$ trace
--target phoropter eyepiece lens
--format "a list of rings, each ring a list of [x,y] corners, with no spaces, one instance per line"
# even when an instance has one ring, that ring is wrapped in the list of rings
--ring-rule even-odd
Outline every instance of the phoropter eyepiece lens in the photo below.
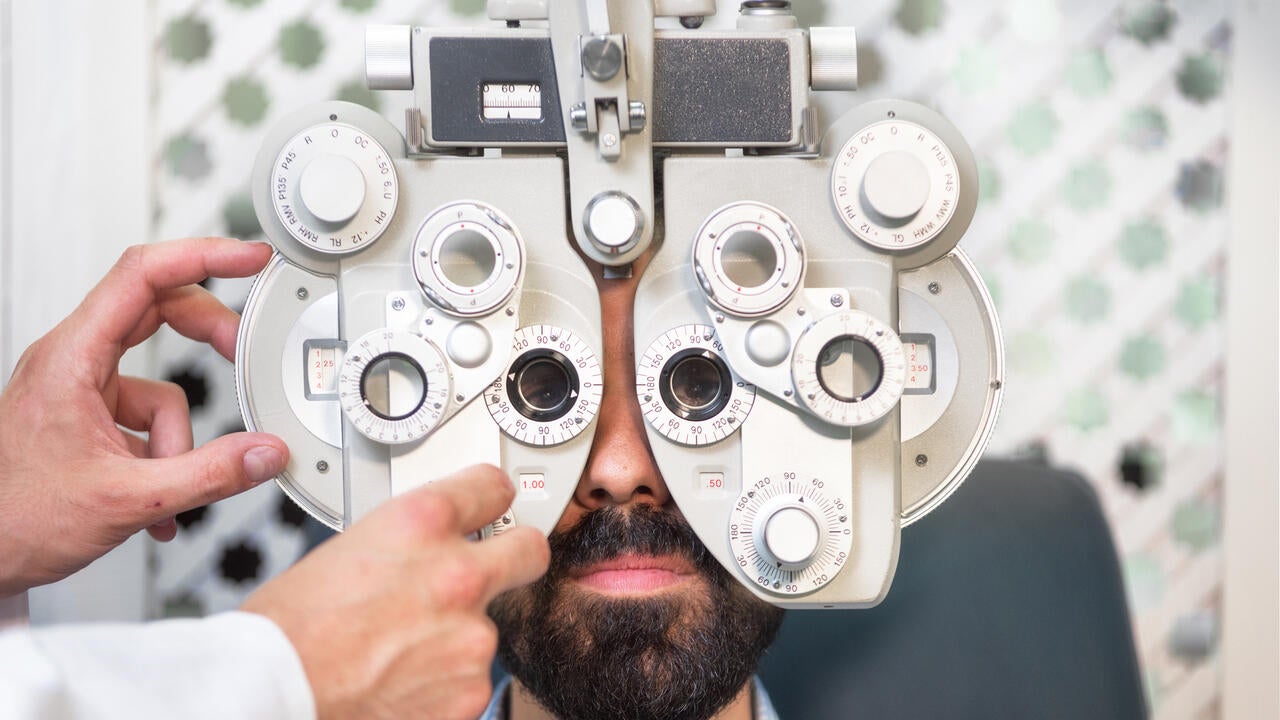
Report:
[[[579,392],[579,379],[573,365],[564,355],[549,349],[539,349],[527,353],[518,359],[513,365],[507,381],[508,397],[515,409],[527,418],[540,422],[554,421],[564,416],[572,409]]]
[[[687,349],[672,356],[665,364],[659,382],[659,390],[665,404],[676,415],[686,420],[698,422],[713,417],[720,413],[729,402],[733,385],[732,376],[724,360],[714,353],[701,349]]]
[[[410,356],[396,351],[376,357],[365,368],[360,381],[360,390],[364,403],[373,414],[385,420],[396,421],[411,417],[422,405],[428,392],[426,376],[421,366]]]
[[[823,388],[831,395],[842,402],[857,402],[867,399],[878,389],[883,377],[883,361],[878,351],[862,339],[843,335],[832,340],[820,352],[818,362],[818,379]]]
[[[670,380],[673,394],[678,402],[688,410],[693,411],[703,410],[714,403],[721,395],[723,387],[719,371],[712,361],[702,356],[690,356],[679,362],[671,371]]]

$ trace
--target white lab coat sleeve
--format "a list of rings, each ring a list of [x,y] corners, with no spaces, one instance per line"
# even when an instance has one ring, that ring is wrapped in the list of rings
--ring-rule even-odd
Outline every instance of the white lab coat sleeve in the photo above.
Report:
[[[315,716],[314,700],[298,655],[279,628],[264,616],[232,611],[202,619],[169,620],[142,624],[91,624],[8,630],[0,633],[0,720],[137,720],[141,718],[312,720]]]

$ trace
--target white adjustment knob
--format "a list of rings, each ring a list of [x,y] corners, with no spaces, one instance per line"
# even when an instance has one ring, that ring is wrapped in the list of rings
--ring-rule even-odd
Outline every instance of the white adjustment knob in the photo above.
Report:
[[[763,535],[764,549],[785,566],[797,567],[806,565],[813,558],[819,547],[820,541],[820,528],[810,512],[798,507],[792,506],[780,509],[765,521]]]
[[[856,31],[854,27],[814,27],[809,30],[811,79],[810,83],[812,90],[858,90],[858,65]]]
[[[365,179],[358,166],[350,159],[336,155],[323,155],[310,162],[303,171],[299,183],[300,200],[309,212],[322,222],[333,224],[341,224],[350,221],[359,211],[365,200]]]
[[[715,15],[716,11],[716,5],[715,0],[654,0],[654,11],[655,17],[703,17]]]
[[[585,229],[588,236],[600,249],[613,254],[619,254],[633,247],[640,237],[643,227],[643,216],[638,204],[628,195],[612,191],[598,194],[591,200],[586,209],[584,220]]]
[[[836,578],[851,557],[853,530],[849,509],[852,504],[848,491],[826,494],[836,488],[818,478],[808,477],[784,469],[781,473],[763,477],[744,488],[730,514],[729,545],[743,576],[766,592],[783,596],[799,596],[819,589]]]
[[[366,64],[366,79],[369,88],[375,90],[412,90],[414,85],[412,61],[412,28],[407,25],[371,25],[366,28],[365,52]]]
[[[548,0],[488,0],[486,5],[487,15],[491,20],[503,21],[546,20],[548,16]]]
[[[914,217],[920,212],[928,200],[930,188],[930,179],[928,169],[913,153],[899,150],[885,153],[870,163],[863,179],[862,194],[867,207],[886,219],[893,221],[904,221]]]

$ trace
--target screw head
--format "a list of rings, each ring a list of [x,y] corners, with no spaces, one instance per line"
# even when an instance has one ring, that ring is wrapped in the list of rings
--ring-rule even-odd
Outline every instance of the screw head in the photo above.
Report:
[[[928,463],[928,459],[927,455],[923,454],[918,454],[915,459],[915,464],[919,467],[925,467]]]
[[[328,462],[324,460],[321,460],[316,463],[316,469],[321,473],[326,473],[329,471],[330,467]]]
[[[936,295],[940,294],[942,289],[941,285],[937,282],[932,282],[928,284],[928,289],[931,294]]]
[[[837,294],[833,294],[830,298],[830,302],[832,306],[837,308],[841,307],[844,303],[843,297]]]
[[[398,311],[403,311],[406,306],[405,300],[401,297],[395,297],[391,303],[393,310]]]
[[[308,290],[304,287],[301,287],[296,290],[295,295],[299,300],[304,300],[308,298],[309,294]]]

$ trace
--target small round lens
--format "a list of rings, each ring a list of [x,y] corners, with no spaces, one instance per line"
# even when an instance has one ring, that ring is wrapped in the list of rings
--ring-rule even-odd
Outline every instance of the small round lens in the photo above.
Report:
[[[540,349],[525,353],[514,363],[507,382],[508,397],[514,408],[528,419],[540,422],[548,422],[560,419],[571,411],[577,398],[579,380],[571,362],[560,353],[547,349]]]
[[[440,269],[449,281],[460,287],[475,287],[483,284],[491,277],[497,264],[497,259],[492,245],[487,237],[479,232],[471,229],[459,229],[448,235],[442,242],[439,255]]]
[[[420,366],[409,356],[399,353],[390,353],[375,358],[365,369],[361,379],[360,389],[365,404],[375,415],[386,420],[397,421],[410,417],[420,408],[427,392],[426,377]]]
[[[570,379],[564,367],[550,358],[538,358],[523,366],[517,374],[516,385],[521,399],[532,408],[540,412],[551,412],[561,407],[568,398],[570,390]]]
[[[758,231],[742,230],[733,233],[726,241],[721,256],[721,263],[729,280],[742,288],[754,288],[762,286],[769,282],[777,272],[779,259],[773,245],[767,237]]]
[[[683,419],[696,422],[715,417],[728,405],[733,385],[732,375],[723,359],[711,352],[699,349],[687,349],[677,353],[667,360],[660,378],[659,390],[665,404],[675,414]]]
[[[878,389],[883,376],[883,362],[877,350],[862,339],[844,335],[829,342],[820,353],[818,364],[818,377],[823,389],[842,402],[855,402],[867,399]]]
[[[673,368],[670,377],[673,395],[687,411],[700,411],[714,404],[722,392],[722,384],[719,370],[714,363],[702,356],[692,356],[681,361]]]

